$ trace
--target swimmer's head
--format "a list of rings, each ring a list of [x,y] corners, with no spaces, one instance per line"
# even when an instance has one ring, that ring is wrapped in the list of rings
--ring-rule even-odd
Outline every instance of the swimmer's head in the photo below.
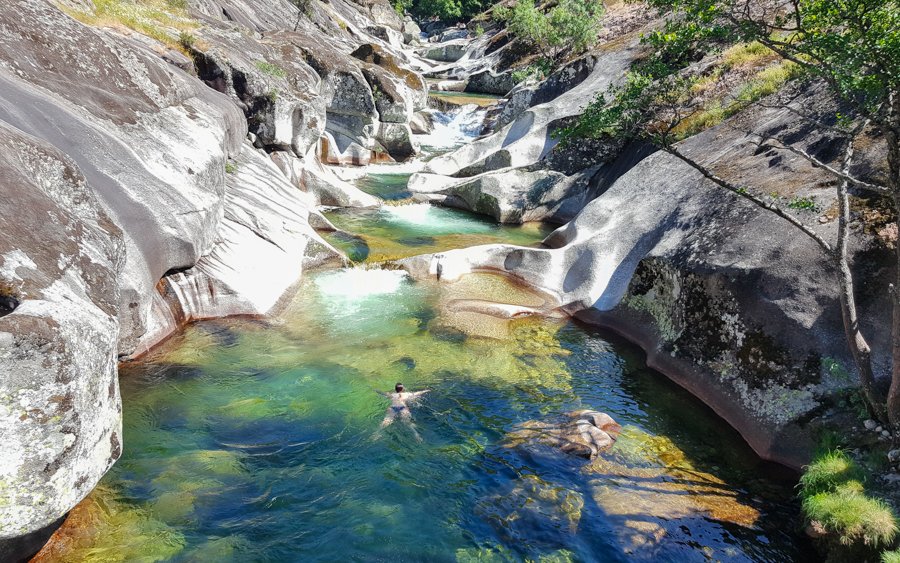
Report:
[[[395,392],[400,393],[402,393],[405,389],[404,385],[401,383],[397,383],[395,386]]]

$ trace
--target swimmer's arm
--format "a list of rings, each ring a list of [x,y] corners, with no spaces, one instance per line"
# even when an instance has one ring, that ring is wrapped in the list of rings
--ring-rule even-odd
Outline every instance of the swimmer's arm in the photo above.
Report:
[[[413,393],[413,397],[416,398],[421,396],[431,391],[430,389],[427,389],[419,391]]]
[[[380,395],[385,397],[390,398],[390,394],[388,392],[384,392],[376,390],[373,389],[373,391]]]

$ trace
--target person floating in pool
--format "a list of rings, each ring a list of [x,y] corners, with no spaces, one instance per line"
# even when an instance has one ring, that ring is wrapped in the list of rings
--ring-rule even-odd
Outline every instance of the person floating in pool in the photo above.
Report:
[[[390,425],[399,417],[401,421],[407,424],[418,441],[423,441],[418,433],[414,424],[409,406],[417,399],[430,391],[428,389],[415,392],[408,392],[402,383],[397,383],[393,393],[383,392],[377,392],[390,399],[391,403],[380,426],[380,430]]]

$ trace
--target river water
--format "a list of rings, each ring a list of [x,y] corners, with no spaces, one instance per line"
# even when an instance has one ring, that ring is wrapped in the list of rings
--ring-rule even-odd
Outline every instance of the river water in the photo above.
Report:
[[[788,561],[804,559],[792,482],[778,479],[720,418],[661,375],[647,368],[639,349],[561,318],[503,320],[460,307],[461,302],[490,301],[540,307],[544,299],[495,275],[473,274],[451,283],[412,282],[403,272],[364,266],[308,274],[283,312],[270,319],[227,319],[195,323],[140,361],[121,366],[125,453],[95,492],[72,512],[66,534],[46,561],[631,561]],[[330,212],[333,223],[354,236],[331,235],[359,263],[485,242],[537,244],[547,231],[539,226],[501,227],[466,213],[414,204],[369,211]],[[521,422],[551,419],[582,407],[607,412],[624,427],[614,447],[593,462],[510,440],[509,434]],[[431,390],[413,410],[415,429],[400,423],[379,429],[388,401],[375,391],[389,390],[399,380],[409,388]],[[361,187],[386,199],[403,200],[406,175],[390,174],[361,179]]]

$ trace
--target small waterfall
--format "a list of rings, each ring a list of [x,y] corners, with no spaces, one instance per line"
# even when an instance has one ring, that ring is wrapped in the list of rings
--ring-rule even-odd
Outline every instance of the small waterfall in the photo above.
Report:
[[[404,270],[386,270],[375,267],[358,266],[319,274],[315,278],[315,284],[318,291],[329,298],[343,301],[343,303],[364,300],[368,297],[386,295],[396,293],[410,278]]]
[[[415,225],[429,225],[433,224],[434,214],[434,207],[428,203],[412,203],[408,204],[384,206],[380,210],[388,216],[388,220],[400,221]]]
[[[447,151],[462,145],[468,141],[477,137],[480,133],[487,111],[474,104],[469,104],[448,112],[436,111],[432,114],[434,130],[429,134],[416,136],[422,147],[427,147],[433,151]]]

